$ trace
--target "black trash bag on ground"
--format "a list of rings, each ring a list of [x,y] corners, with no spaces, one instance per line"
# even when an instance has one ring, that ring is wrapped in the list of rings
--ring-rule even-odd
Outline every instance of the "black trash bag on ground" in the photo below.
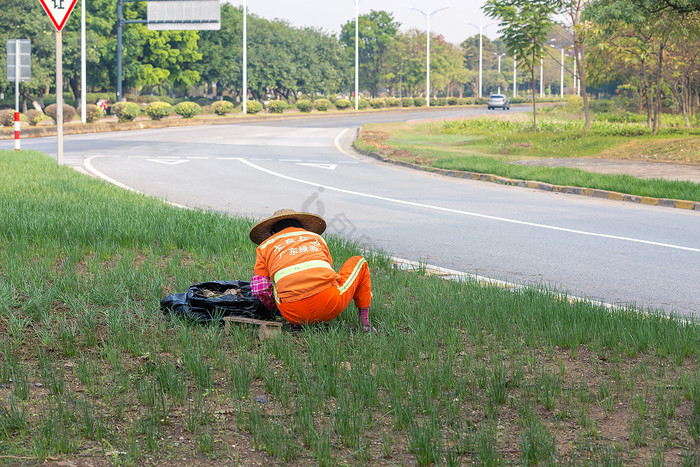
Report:
[[[219,318],[229,316],[237,316],[265,320],[273,320],[274,318],[271,312],[256,298],[252,294],[250,282],[244,281],[211,281],[194,284],[190,287],[187,292],[175,294],[164,298],[161,302],[161,309],[166,316],[184,316],[200,323],[209,323],[214,318]]]

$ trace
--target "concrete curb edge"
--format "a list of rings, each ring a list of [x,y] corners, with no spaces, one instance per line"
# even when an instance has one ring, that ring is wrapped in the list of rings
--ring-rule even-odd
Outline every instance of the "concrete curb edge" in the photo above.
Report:
[[[428,172],[450,177],[492,182],[512,186],[516,186],[540,190],[554,192],[587,196],[618,201],[623,201],[658,206],[700,211],[700,202],[693,201],[648,197],[628,194],[605,190],[568,186],[556,185],[542,182],[513,179],[492,174],[455,170],[451,170],[425,166],[388,157],[382,154],[360,148],[353,141],[353,148],[360,153],[386,163]]]

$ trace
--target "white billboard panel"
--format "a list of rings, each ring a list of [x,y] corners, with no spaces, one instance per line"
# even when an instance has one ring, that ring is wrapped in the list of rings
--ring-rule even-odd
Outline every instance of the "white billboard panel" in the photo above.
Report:
[[[220,0],[148,0],[147,7],[147,24],[149,30],[220,30]]]

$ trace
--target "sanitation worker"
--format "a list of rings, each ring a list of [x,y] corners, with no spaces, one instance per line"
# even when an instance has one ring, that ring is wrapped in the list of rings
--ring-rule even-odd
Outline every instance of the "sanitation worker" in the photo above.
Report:
[[[358,319],[361,329],[366,332],[377,332],[369,323],[369,311],[372,295],[369,269],[366,260],[361,256],[355,256],[347,260],[337,273],[333,268],[331,255],[321,234],[325,231],[326,223],[323,218],[315,214],[287,209],[282,209],[253,226],[248,235],[258,247],[251,285],[252,293],[271,310],[279,309],[282,316],[291,323],[300,325],[333,320],[354,300],[358,313]]]

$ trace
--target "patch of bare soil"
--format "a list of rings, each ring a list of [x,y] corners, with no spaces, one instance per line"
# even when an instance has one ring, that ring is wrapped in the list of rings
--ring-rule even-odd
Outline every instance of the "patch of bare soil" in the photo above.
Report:
[[[651,140],[637,139],[629,141],[613,148],[606,149],[598,155],[599,158],[610,159],[630,160],[640,162],[660,162],[690,164],[700,164],[700,137],[694,137],[692,138],[671,138],[660,140]]]

